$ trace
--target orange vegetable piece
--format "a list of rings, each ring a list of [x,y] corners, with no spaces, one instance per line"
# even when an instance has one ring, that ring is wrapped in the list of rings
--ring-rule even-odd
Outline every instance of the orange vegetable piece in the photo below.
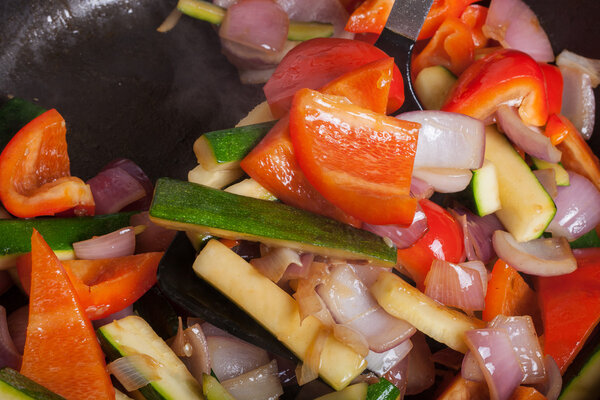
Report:
[[[485,47],[488,42],[488,38],[483,34],[482,28],[485,23],[486,17],[487,19],[488,8],[480,5],[470,4],[472,5],[467,6],[460,16],[460,20],[471,29],[472,38],[475,49],[479,49]]]
[[[338,96],[324,95],[309,89],[301,89],[295,94],[290,113],[290,135],[298,163],[311,184],[330,202],[361,221],[373,224],[396,224],[409,225],[412,221],[418,202],[409,193],[418,132],[420,124],[401,120],[356,106]],[[348,163],[348,160],[357,160],[357,163]]]
[[[548,110],[549,114],[559,114],[562,107],[562,102],[563,88],[564,84],[562,74],[559,68],[556,66],[540,62],[539,64],[543,73],[545,83],[548,102]]]
[[[459,17],[465,8],[469,5],[477,1],[478,0],[434,0],[423,26],[418,37],[418,40],[428,39],[433,36],[440,25],[448,18],[455,18]]]
[[[415,76],[423,69],[430,66],[441,65],[452,71],[455,75],[459,75],[473,62],[474,47],[471,28],[457,18],[447,18],[439,27],[432,38],[425,47],[413,60],[411,73]]]
[[[546,400],[546,397],[539,392],[535,388],[526,386],[520,386],[515,389],[509,400]]]
[[[569,126],[568,133],[564,137],[561,143],[556,146],[562,153],[561,161],[564,167],[586,177],[600,190],[600,162],[598,158],[591,149],[586,141],[582,137],[580,133],[573,127],[572,130]],[[569,120],[565,118],[564,122]]]
[[[76,215],[94,215],[94,201],[90,187],[78,178],[70,176],[69,160],[67,150],[65,121],[56,110],[49,110],[37,117],[22,128],[10,141],[0,155],[0,199],[6,210],[17,217],[24,218],[55,214],[75,207]]]
[[[345,30],[350,32],[359,33],[369,32],[371,33],[380,34],[384,28],[395,0],[365,0],[351,15],[346,25]]]
[[[564,140],[570,133],[579,134],[573,124],[565,117],[559,114],[552,114],[548,119],[547,123],[545,128],[544,135],[551,139],[551,143],[555,146],[564,141]]]
[[[534,322],[539,319],[539,312],[537,305],[536,294],[527,284],[518,272],[518,271],[499,258],[494,265],[488,285],[485,301],[485,307],[482,313],[482,319],[485,321],[490,321],[497,315],[513,316],[528,315],[532,316]]]
[[[39,233],[34,230],[32,237],[32,272],[29,317],[22,367],[20,372],[26,376],[69,400],[85,400],[114,399],[116,394],[107,372],[103,354],[90,321],[87,317],[61,263]]]

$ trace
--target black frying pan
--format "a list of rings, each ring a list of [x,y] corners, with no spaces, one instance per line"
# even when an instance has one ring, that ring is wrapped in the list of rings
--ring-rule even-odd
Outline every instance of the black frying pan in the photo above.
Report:
[[[188,170],[196,165],[192,144],[201,133],[232,126],[255,105],[264,99],[261,86],[245,86],[239,83],[236,70],[220,53],[218,36],[210,25],[184,16],[175,29],[163,35],[155,30],[176,4],[176,0],[0,0],[0,104],[10,95],[36,101],[45,108],[57,108],[67,121],[69,150],[73,174],[84,179],[92,177],[110,160],[121,157],[131,158],[141,166],[153,180],[163,175],[185,179]],[[600,0],[526,0],[536,13],[549,35],[556,54],[565,48],[589,57],[600,58]],[[277,343],[260,340],[258,331],[247,336],[277,352],[286,352]],[[600,135],[598,127],[590,144],[600,154]],[[600,114],[598,105],[595,117],[600,127]],[[184,251],[177,253],[184,257],[188,254]],[[184,303],[190,297],[178,300]]]

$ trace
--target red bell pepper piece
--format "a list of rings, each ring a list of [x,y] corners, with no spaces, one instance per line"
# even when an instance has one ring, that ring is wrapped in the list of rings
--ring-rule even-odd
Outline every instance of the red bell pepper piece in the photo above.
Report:
[[[571,170],[588,178],[600,191],[600,162],[598,158],[591,149],[588,144],[577,130],[567,118],[560,120],[567,125],[567,133],[557,147],[562,152],[561,162],[566,169]]]
[[[365,0],[351,15],[346,25],[345,30],[350,32],[359,33],[371,32],[370,33],[380,34],[384,28],[395,0]]]
[[[569,134],[579,134],[573,124],[565,117],[560,114],[551,114],[548,119],[544,132],[544,135],[550,138],[553,145],[557,145],[563,142]]]
[[[544,326],[544,353],[552,356],[563,374],[582,347],[588,337],[600,320],[600,248],[588,248],[572,250],[577,262],[578,269],[569,274],[553,277],[538,277],[536,285],[538,293]]]
[[[78,400],[115,399],[115,392],[105,365],[104,356],[91,323],[85,313],[61,263],[39,233],[34,230],[32,237],[32,261],[31,292],[26,340],[21,373],[58,394],[70,400]]]
[[[88,260],[70,260],[61,262],[89,319],[94,320],[104,318],[132,304],[156,283],[156,274],[159,262],[162,257],[163,252],[150,252],[129,256],[106,259]],[[31,254],[20,256],[17,262],[18,273],[24,290],[28,293],[31,276]]]
[[[364,222],[375,224],[398,224],[409,225],[412,221],[416,207],[416,200],[410,196],[410,184],[418,132],[421,124],[400,120],[359,107],[338,96],[324,95],[309,89],[302,89],[295,94],[290,114],[290,134],[298,163],[311,184],[327,199],[341,209]]]
[[[530,315],[538,327],[540,316],[535,292],[530,288],[519,273],[512,267],[499,258],[494,265],[492,270],[491,277],[488,283],[485,301],[485,307],[482,313],[482,319],[485,321],[492,321],[497,315],[512,316]]]
[[[458,18],[467,6],[477,1],[478,0],[434,0],[417,40],[421,40],[431,38],[435,33],[435,32],[445,19],[450,18]]]
[[[475,49],[483,48],[488,44],[488,38],[483,34],[482,28],[487,18],[488,8],[480,5],[475,5],[471,4],[465,8],[460,16],[460,20],[470,28],[471,28],[472,38]]]
[[[291,205],[333,218],[357,227],[361,227],[361,222],[355,218],[350,216],[326,200],[309,182],[297,163],[289,133],[288,117],[285,117],[277,123],[267,135],[241,162],[241,167],[246,173],[285,203]],[[379,112],[385,112],[394,64],[392,58],[385,58],[365,65],[347,73],[331,82],[321,89],[321,92],[343,96],[355,104]]]
[[[548,110],[549,114],[556,114],[560,113],[562,106],[563,80],[562,75],[559,68],[556,66],[544,63],[539,63],[544,76],[546,91],[548,102]]]
[[[413,60],[411,73],[415,76],[423,69],[430,66],[441,65],[452,71],[455,75],[459,75],[473,62],[474,46],[472,38],[473,34],[471,29],[457,18],[447,18],[439,27],[432,38],[425,47]]]
[[[303,42],[290,51],[282,60],[263,89],[272,112],[276,118],[280,118],[289,110],[293,95],[301,88],[319,89],[329,82],[361,66],[389,56],[381,50],[370,44],[359,41],[335,38],[320,38]],[[391,84],[387,109],[388,114],[396,110],[404,103],[404,90],[402,74],[394,64],[393,78]]]
[[[0,199],[7,211],[18,217],[25,218],[54,214],[73,208],[78,215],[94,215],[94,200],[89,186],[80,179],[70,176],[69,160],[67,150],[65,121],[56,110],[49,110],[36,118],[21,129],[7,145],[0,155]]]
[[[445,260],[454,263],[458,263],[463,261],[465,257],[464,241],[462,229],[459,223],[448,211],[436,204],[426,199],[423,199],[418,202],[427,218],[428,229],[422,237],[411,246],[405,249],[398,249],[398,264],[407,270],[419,289],[423,292],[425,279],[431,267],[432,262],[436,259]]]
[[[283,202],[292,206],[330,217],[351,225],[358,227],[362,224],[355,218],[350,216],[326,200],[309,182],[297,163],[289,133],[289,119],[285,117],[280,120],[252,151],[241,161],[240,166],[247,174]]]
[[[498,105],[510,102],[515,103],[520,103],[519,112],[520,117],[527,125],[544,126],[548,116],[548,106],[543,73],[537,62],[527,54],[515,50],[503,49],[490,54],[483,58],[476,61],[463,72],[441,110],[462,113],[480,119],[485,119],[491,116],[496,110]]]

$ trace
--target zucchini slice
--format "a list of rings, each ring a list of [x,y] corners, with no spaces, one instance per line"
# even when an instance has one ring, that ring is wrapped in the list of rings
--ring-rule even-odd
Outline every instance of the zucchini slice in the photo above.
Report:
[[[225,189],[226,192],[248,197],[265,200],[274,201],[278,199],[252,178],[248,178],[230,186]]]
[[[96,332],[105,353],[111,361],[122,357],[140,354],[149,356],[156,362],[154,371],[159,378],[137,390],[147,399],[158,400],[203,399],[201,386],[194,378],[183,363],[170,348],[152,329],[142,318],[135,316],[130,316],[100,327]]]
[[[195,141],[193,148],[199,163],[208,171],[234,169],[239,168],[239,163],[258,143],[269,131],[275,123],[275,121],[270,121],[257,124],[243,126],[222,130],[209,132],[205,133]]]
[[[484,216],[495,212],[501,208],[501,204],[500,200],[497,173],[495,165],[488,160],[484,160],[483,166],[477,170],[473,170],[473,176],[469,185],[465,190],[457,194],[458,198],[475,213],[480,216]]]
[[[63,397],[56,394],[16,371],[9,368],[2,368],[0,371],[0,398],[7,400],[65,400]]]
[[[207,400],[236,400],[219,382],[216,378],[212,376],[207,374],[203,374],[202,383],[203,388],[203,392]]]
[[[575,377],[564,387],[559,399],[560,400],[588,400],[593,398],[597,398],[597,395],[600,390],[600,345],[595,348],[583,367]]]
[[[309,316],[301,320],[297,302],[286,292],[258,271],[238,255],[217,240],[211,240],[199,254],[193,266],[195,273],[216,288],[245,311],[275,336],[299,358],[304,359],[312,343],[324,326],[316,317]],[[336,390],[342,389],[364,370],[367,364],[365,359],[329,334],[321,354],[319,375]]]
[[[326,394],[315,399],[316,400],[362,400],[367,398],[367,386],[368,386],[366,382],[361,382],[349,386],[340,391]]]
[[[367,260],[382,266],[393,266],[396,262],[396,249],[387,245],[381,237],[325,217],[279,203],[237,195],[195,184],[161,177],[157,182],[153,201],[149,213],[152,221],[167,228],[211,234],[215,236],[230,239],[242,239],[262,242],[268,245],[292,248],[296,250],[311,252],[325,256],[356,260]]]
[[[47,242],[61,260],[74,258],[72,243],[109,233],[129,225],[129,219],[133,213],[117,213],[119,214],[103,215],[91,217],[18,219],[0,220],[0,269],[5,269],[15,266],[17,257],[22,254],[31,251],[31,235],[34,228],[42,234]]]
[[[425,68],[419,72],[414,83],[414,88],[419,100],[426,110],[440,110],[452,87],[457,80],[455,75],[443,66],[438,65]]]
[[[556,213],[556,207],[551,197],[539,182],[527,164],[514,149],[505,136],[489,125],[486,129],[486,139],[485,158],[493,163],[496,167],[500,200],[502,208],[495,213],[510,233],[520,242],[528,241],[540,237]]]
[[[19,130],[32,120],[46,111],[46,109],[37,105],[20,98],[13,98],[5,103],[0,109],[0,153],[6,145]]]
[[[188,181],[194,183],[207,186],[216,189],[220,189],[232,183],[243,176],[244,172],[239,167],[232,169],[227,169],[219,170],[221,169],[209,170],[205,169],[200,163],[188,173]]]
[[[532,157],[533,166],[538,170],[545,169],[553,169],[555,172],[555,177],[557,186],[569,186],[569,176],[567,172],[563,166],[559,163],[551,163],[544,160],[539,159]]]
[[[464,341],[464,334],[467,330],[483,328],[486,324],[478,319],[470,317],[433,300],[398,276],[390,272],[382,272],[371,288],[371,292],[377,301],[388,313],[397,318],[405,320],[423,333],[457,351],[465,353],[468,349]]]

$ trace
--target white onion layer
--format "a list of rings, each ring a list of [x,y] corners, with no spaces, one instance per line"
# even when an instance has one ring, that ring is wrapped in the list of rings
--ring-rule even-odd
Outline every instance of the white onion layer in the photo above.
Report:
[[[110,233],[97,237],[83,241],[73,243],[74,252],[78,259],[95,259],[112,258],[133,255],[135,251],[135,233],[133,227],[126,227]]]
[[[579,69],[571,66],[561,66],[560,69],[563,79],[563,90],[561,114],[570,120],[580,133],[584,139],[588,140],[591,136],[593,132],[595,123],[595,97],[590,76]]]

